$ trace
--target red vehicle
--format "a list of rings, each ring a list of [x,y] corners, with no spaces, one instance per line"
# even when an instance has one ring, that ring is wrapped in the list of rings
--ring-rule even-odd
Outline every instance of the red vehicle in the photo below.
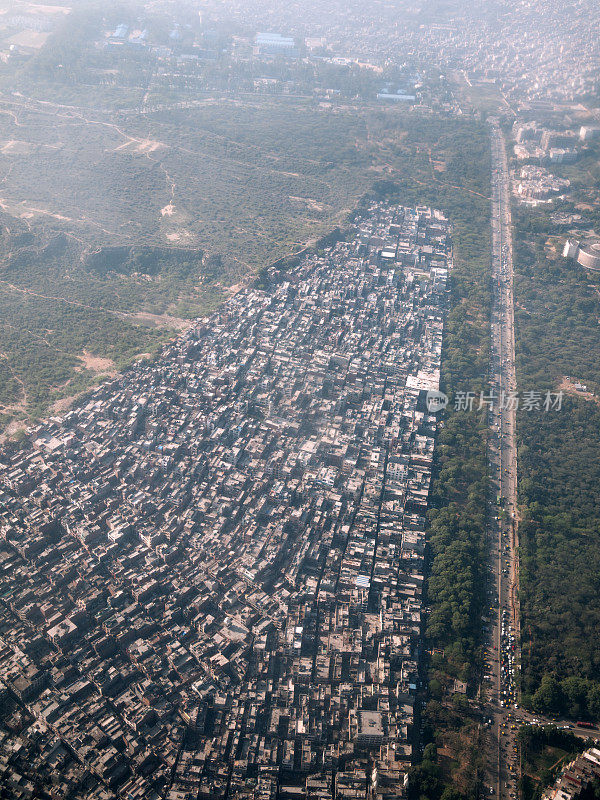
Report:
[[[593,723],[584,721],[577,721],[575,726],[588,729],[595,729],[596,726]]]

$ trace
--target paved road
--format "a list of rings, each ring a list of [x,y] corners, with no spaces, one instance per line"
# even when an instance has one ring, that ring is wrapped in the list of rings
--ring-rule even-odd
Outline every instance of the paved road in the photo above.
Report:
[[[484,684],[487,701],[484,716],[488,719],[486,793],[503,800],[517,795],[516,721],[514,717],[518,701],[516,675],[519,662],[519,630],[516,504],[516,454],[515,431],[516,404],[514,400],[516,389],[514,358],[513,274],[509,174],[504,139],[497,123],[491,123],[492,173],[492,270],[493,292],[490,373],[490,442],[488,450],[492,491],[488,524],[490,551],[489,567],[491,580],[489,637]]]
[[[504,138],[498,124],[491,121],[492,172],[492,270],[493,292],[491,335],[490,386],[494,399],[490,406],[489,422],[491,430],[490,442],[488,450],[492,491],[488,524],[491,587],[486,665],[483,686],[487,700],[484,713],[487,723],[485,794],[499,800],[510,800],[518,795],[518,774],[516,734],[522,724],[555,725],[569,730],[578,737],[600,740],[600,731],[578,728],[573,720],[556,720],[532,714],[520,708],[519,700],[520,634],[520,616],[518,598],[517,454],[516,447],[516,392],[514,327],[512,230],[510,203],[510,180]]]
[[[550,718],[535,714],[520,708],[513,715],[514,720],[518,726],[525,724],[532,725],[551,725],[568,731],[579,738],[586,739],[591,739],[596,742],[600,741],[600,732],[597,728],[589,729],[578,727],[573,720],[558,718]]]

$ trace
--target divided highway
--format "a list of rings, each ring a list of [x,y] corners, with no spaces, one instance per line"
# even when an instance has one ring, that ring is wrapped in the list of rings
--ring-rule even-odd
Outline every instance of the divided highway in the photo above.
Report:
[[[490,625],[484,686],[487,702],[485,714],[489,733],[486,784],[486,791],[500,800],[517,797],[516,721],[517,695],[516,673],[519,661],[519,630],[516,498],[517,465],[515,436],[516,424],[516,388],[514,347],[513,274],[509,172],[503,135],[497,123],[491,123],[492,175],[492,268],[493,296],[491,326],[490,391],[490,436],[488,449],[491,485],[490,509],[488,525],[491,587],[490,598]]]
[[[516,735],[522,724],[554,725],[569,730],[576,736],[597,741],[600,737],[598,730],[583,730],[572,720],[546,718],[521,709],[519,700],[520,638],[519,582],[517,553],[518,543],[516,420],[517,392],[515,365],[512,232],[510,200],[510,177],[503,133],[496,121],[491,121],[492,181],[492,291],[490,374],[490,434],[488,451],[491,489],[488,520],[490,591],[489,622],[484,677],[482,685],[485,699],[484,714],[487,732],[484,794],[499,800],[514,800],[518,795],[519,768]]]

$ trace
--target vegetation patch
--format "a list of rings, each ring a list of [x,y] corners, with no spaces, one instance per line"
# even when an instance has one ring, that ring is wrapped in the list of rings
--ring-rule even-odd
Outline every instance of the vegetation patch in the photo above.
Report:
[[[567,731],[560,730],[552,726],[522,726],[517,735],[517,744],[521,769],[521,775],[519,788],[521,800],[540,800],[543,789],[552,784],[564,766],[575,758],[589,746],[587,741],[577,737]]]
[[[544,247],[552,231],[552,223],[545,215],[533,211],[515,210],[515,269],[517,378],[521,394],[528,391],[557,391],[572,379],[586,386],[586,393],[565,392],[560,412],[551,413],[519,411],[517,423],[519,453],[520,561],[523,701],[541,713],[566,713],[575,718],[600,718],[600,644],[597,634],[600,624],[600,469],[597,455],[600,447],[600,408],[589,400],[600,392],[600,325],[600,300],[597,277],[585,273],[579,265]]]

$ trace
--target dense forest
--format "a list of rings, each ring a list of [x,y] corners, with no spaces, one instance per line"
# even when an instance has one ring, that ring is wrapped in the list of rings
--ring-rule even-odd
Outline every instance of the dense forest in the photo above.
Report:
[[[521,607],[522,617],[522,685],[524,702],[539,712],[566,714],[573,718],[600,719],[600,464],[598,457],[600,442],[600,299],[596,279],[559,255],[561,244],[547,217],[537,212],[518,210],[515,215],[516,231],[515,286],[518,383],[522,391],[565,390],[562,410],[551,413],[520,411],[518,418],[519,462]],[[575,384],[585,385],[587,391],[575,389]]]

